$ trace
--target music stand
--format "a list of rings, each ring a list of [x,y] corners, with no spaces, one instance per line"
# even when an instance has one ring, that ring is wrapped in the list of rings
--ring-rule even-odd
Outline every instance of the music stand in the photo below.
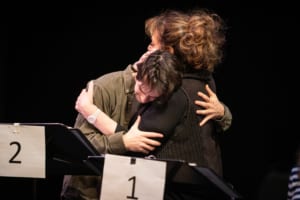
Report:
[[[88,156],[98,156],[100,155],[97,151],[82,133],[79,129],[69,127],[61,123],[20,123],[21,125],[34,126],[45,126],[46,142],[46,175],[54,174],[61,175],[69,174],[72,175],[99,175],[102,173],[101,169],[97,169],[94,164],[89,163]]]
[[[242,196],[234,189],[232,185],[228,183],[210,169],[209,168],[197,166],[194,164],[189,163],[183,160],[165,159],[156,159],[167,162],[166,190],[166,194],[169,190],[173,191],[178,190],[190,192],[190,191],[194,191],[201,196],[203,200],[214,200],[216,199],[221,200],[226,200],[242,199]]]
[[[180,191],[185,189],[190,192],[190,189],[197,191],[197,194],[201,194],[203,200],[224,200],[228,199],[229,200],[242,199],[242,196],[229,184],[211,170],[207,168],[203,167],[196,166],[187,162],[183,160],[167,159],[152,159],[155,160],[165,161],[167,163],[166,176],[166,193],[169,189],[173,191],[176,190]],[[102,172],[105,158],[105,154],[100,156],[89,156],[88,160],[99,169],[100,169]],[[143,159],[149,159],[148,157]]]

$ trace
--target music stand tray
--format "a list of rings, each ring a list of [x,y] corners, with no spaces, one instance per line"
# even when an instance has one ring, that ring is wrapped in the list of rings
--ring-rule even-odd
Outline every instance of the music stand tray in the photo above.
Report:
[[[76,175],[99,175],[102,173],[101,169],[98,169],[88,161],[88,156],[98,156],[100,155],[97,151],[80,130],[75,128],[69,127],[61,123],[20,123],[20,125],[35,126],[45,126],[46,142],[46,174],[59,174],[63,175],[67,174]]]

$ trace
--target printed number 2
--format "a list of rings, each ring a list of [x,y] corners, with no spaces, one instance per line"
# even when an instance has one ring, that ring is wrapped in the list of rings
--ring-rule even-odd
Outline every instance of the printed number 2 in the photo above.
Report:
[[[16,145],[17,147],[17,149],[15,153],[11,158],[9,161],[9,163],[16,163],[20,164],[22,162],[19,160],[15,160],[15,159],[20,152],[21,150],[21,144],[19,142],[13,141],[15,142],[11,142],[10,145]]]
[[[131,185],[133,186],[132,189],[131,196],[127,196],[127,199],[136,199],[136,200],[139,198],[135,197],[135,193],[134,195],[135,191],[136,176],[135,178],[135,176],[132,177],[127,180],[130,181],[132,180],[133,184]]]

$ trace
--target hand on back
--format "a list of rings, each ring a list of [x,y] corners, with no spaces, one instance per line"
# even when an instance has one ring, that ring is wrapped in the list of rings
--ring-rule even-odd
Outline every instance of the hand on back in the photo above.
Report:
[[[210,89],[208,85],[205,85],[208,95],[205,94],[201,92],[198,92],[198,96],[202,98],[203,100],[204,101],[197,100],[196,99],[195,104],[203,108],[196,111],[196,113],[200,115],[204,115],[205,116],[198,125],[203,126],[207,121],[211,119],[215,119],[222,118],[224,115],[224,107],[222,103],[218,100],[218,98],[214,92]]]
[[[138,126],[140,122],[140,117],[139,115],[137,119],[135,122],[128,132],[123,136],[124,143],[127,150],[135,152],[139,152],[147,154],[155,149],[155,147],[160,146],[160,142],[154,139],[157,138],[162,138],[163,136],[162,134],[154,132],[148,132],[142,131],[138,129]]]

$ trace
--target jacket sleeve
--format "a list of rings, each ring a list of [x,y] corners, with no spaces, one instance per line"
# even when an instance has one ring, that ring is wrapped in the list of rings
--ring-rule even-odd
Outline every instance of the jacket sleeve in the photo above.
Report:
[[[223,104],[224,108],[224,116],[220,119],[216,119],[215,122],[217,123],[218,131],[223,132],[229,129],[232,123],[232,114],[229,108],[222,102],[221,103]]]
[[[79,113],[77,116],[74,127],[81,130],[81,131],[87,138],[97,150],[100,154],[105,153],[123,154],[127,151],[124,144],[123,139],[123,132],[119,132],[108,136],[101,133],[97,128],[92,125]],[[115,94],[116,93],[111,83],[111,78],[114,78],[113,75],[106,75],[101,77],[94,81],[94,95],[93,100],[95,105],[104,112],[111,117],[115,107],[115,103],[112,99],[116,99]],[[113,119],[116,120],[118,119]]]
[[[96,149],[100,154],[107,153],[119,154],[123,154],[127,152],[123,140],[123,132],[119,132],[108,136],[104,135],[92,125],[88,123],[86,119],[80,114],[78,114],[76,119],[75,126],[75,127],[80,129],[82,133],[83,133]]]

